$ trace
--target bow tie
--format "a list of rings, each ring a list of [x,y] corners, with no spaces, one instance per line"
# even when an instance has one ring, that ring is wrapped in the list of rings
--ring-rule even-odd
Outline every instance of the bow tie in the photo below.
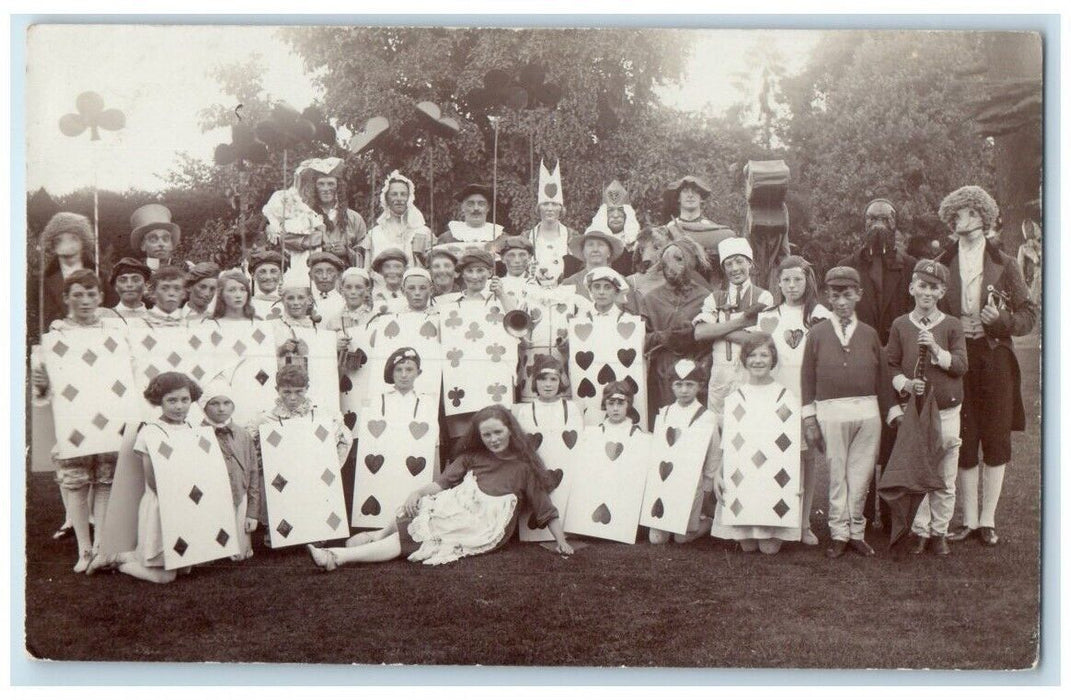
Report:
[[[231,427],[227,426],[218,426],[214,428],[216,436],[222,436],[233,437],[233,432]]]

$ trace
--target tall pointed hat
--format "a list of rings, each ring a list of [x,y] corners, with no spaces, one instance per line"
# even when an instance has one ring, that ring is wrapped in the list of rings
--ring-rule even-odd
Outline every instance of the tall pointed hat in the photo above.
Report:
[[[537,203],[541,204],[549,202],[558,204],[564,206],[560,168],[560,161],[555,163],[555,167],[553,172],[548,171],[541,158],[540,167],[539,186]]]

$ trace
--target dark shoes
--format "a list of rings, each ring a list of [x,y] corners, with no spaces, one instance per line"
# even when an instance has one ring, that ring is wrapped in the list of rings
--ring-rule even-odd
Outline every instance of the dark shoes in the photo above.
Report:
[[[848,544],[846,541],[838,540],[833,540],[832,545],[827,549],[825,554],[827,558],[834,559],[838,558],[844,555]]]
[[[922,555],[926,550],[930,540],[930,538],[928,537],[917,536],[914,546],[909,550],[912,555]]]
[[[978,530],[978,536],[984,545],[989,546],[994,546],[998,544],[999,538],[995,531],[995,529],[991,527],[980,527]]]
[[[932,538],[932,552],[936,555],[942,556],[951,554],[951,549],[948,543],[948,538],[945,536],[939,536]]]
[[[869,545],[862,539],[852,539],[849,544],[854,551],[858,554],[865,557],[870,557],[875,556],[875,552],[870,545]]]

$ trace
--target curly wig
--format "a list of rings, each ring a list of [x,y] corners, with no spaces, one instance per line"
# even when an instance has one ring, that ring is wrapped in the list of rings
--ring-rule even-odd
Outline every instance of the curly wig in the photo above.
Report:
[[[979,213],[986,231],[994,230],[999,214],[999,208],[994,198],[979,186],[964,186],[954,191],[945,197],[940,204],[938,216],[943,223],[951,229],[954,225],[954,218],[957,211],[966,207],[972,208]]]
[[[42,245],[45,251],[52,254],[56,240],[59,236],[66,233],[75,235],[79,237],[84,251],[91,251],[93,247],[93,231],[89,220],[85,215],[69,212],[58,212],[50,218],[41,234]]]

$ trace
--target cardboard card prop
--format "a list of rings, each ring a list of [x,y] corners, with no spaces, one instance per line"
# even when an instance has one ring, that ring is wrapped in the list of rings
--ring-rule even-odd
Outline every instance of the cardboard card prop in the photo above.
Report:
[[[302,354],[298,360],[305,365],[309,376],[309,384],[308,397],[314,406],[324,412],[341,413],[337,348],[338,344],[338,336],[336,332],[325,328],[322,324],[312,328],[291,326],[281,322],[275,322],[274,329],[275,346],[277,350],[288,340],[298,340],[302,345]]]
[[[656,418],[652,435],[645,491],[641,513],[640,525],[680,534],[686,534],[688,522],[696,492],[700,485],[703,467],[716,426],[714,413],[699,405],[686,425],[670,425],[666,419],[668,407],[661,408]]]
[[[571,401],[562,399],[551,403],[534,402],[513,406],[513,412],[532,445],[543,461],[547,469],[560,476],[560,483],[549,495],[561,518],[565,517],[569,503],[571,486],[576,474],[583,471],[586,465],[578,459],[580,438],[583,431],[582,416],[578,406]],[[533,528],[532,513],[529,508],[520,514],[518,526],[521,541],[532,542],[553,540],[553,536],[547,527]]]
[[[231,398],[235,405],[233,420],[240,425],[246,424],[262,411],[272,408],[276,399],[275,376],[278,364],[271,324],[264,321],[220,323],[209,319],[190,326],[188,344],[200,357],[200,369],[206,370],[203,378],[193,377],[203,385],[219,374],[230,384]]]
[[[492,298],[486,302],[482,300],[462,300],[444,304],[439,308],[440,332],[444,358],[442,372],[443,400],[446,416],[471,413],[493,403],[511,406],[513,401],[513,386],[517,365],[517,340],[508,334],[503,326],[504,314],[498,302]]]
[[[159,501],[165,569],[172,570],[238,554],[238,535],[228,473],[220,447],[212,428],[202,427],[166,432],[155,424],[144,428],[146,446],[152,462]]]
[[[141,458],[133,449],[139,429],[143,425],[141,421],[130,421],[125,424],[122,430],[122,438],[104,523],[97,523],[96,527],[101,528],[100,549],[103,554],[112,555],[135,550],[137,543],[137,525],[139,504],[145,488],[144,474]]]
[[[128,327],[128,341],[134,365],[134,379],[140,403],[142,420],[154,420],[160,416],[160,408],[152,406],[142,395],[152,379],[160,373],[172,371],[186,374],[200,384],[207,382],[213,375],[216,362],[213,354],[204,349],[198,336],[186,326],[164,328],[132,323]],[[186,420],[192,424],[199,424],[203,419],[203,410],[194,401]]]
[[[640,425],[647,425],[647,386],[644,353],[645,326],[642,318],[620,310],[606,316],[584,313],[573,318],[569,328],[569,369],[574,398],[584,407],[588,423],[596,423],[602,420],[601,400],[603,386],[612,381],[624,381],[630,384],[636,393],[633,404],[640,415]]]
[[[84,328],[49,332],[42,339],[44,364],[50,381],[52,415],[55,427],[57,456],[61,459],[118,451],[121,440],[120,431],[125,422],[138,415],[140,390],[134,379],[127,340],[119,329]]]
[[[274,548],[347,537],[349,533],[345,517],[345,504],[332,419],[315,412],[312,416],[264,423],[259,428],[269,535]]]
[[[777,383],[761,387],[743,386],[732,392],[725,400],[724,427],[722,435],[724,496],[718,510],[718,524],[748,526],[800,527],[802,486],[800,476],[800,403],[798,398],[783,386]]]
[[[438,314],[421,312],[385,313],[372,319],[367,326],[365,351],[368,356],[367,392],[364,396],[365,403],[373,403],[376,398],[392,387],[384,381],[384,368],[388,357],[400,347],[413,347],[421,357],[421,373],[415,381],[414,389],[420,394],[430,395],[437,404],[442,384],[443,347],[439,338],[439,323]]]
[[[564,351],[564,344],[567,339],[570,319],[580,311],[579,303],[587,303],[584,299],[565,288],[557,288],[552,291],[537,287],[526,296],[526,310],[531,320],[531,328],[521,351],[520,389],[522,401],[534,401],[537,395],[533,386],[531,378],[536,358],[541,355],[550,355],[559,361],[566,370],[564,381],[569,384],[569,363]]]
[[[438,398],[421,394],[414,410],[408,403],[402,406],[398,394],[380,394],[379,399],[359,413],[356,431],[357,436],[353,508],[351,524],[356,527],[384,527],[395,520],[397,511],[412,492],[432,482],[438,437]]]
[[[586,427],[578,457],[582,468],[573,480],[569,498],[569,509],[564,521],[564,527],[567,532],[631,544],[635,543],[641,512],[650,453],[651,436],[634,424],[624,431],[612,430],[608,432],[602,425]]]

